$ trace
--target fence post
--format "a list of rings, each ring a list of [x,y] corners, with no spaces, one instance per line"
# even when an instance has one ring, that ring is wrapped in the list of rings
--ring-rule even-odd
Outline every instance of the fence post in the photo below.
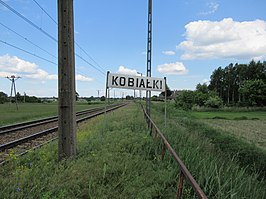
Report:
[[[165,144],[163,140],[162,141],[162,151],[161,160],[164,160],[165,152]]]
[[[177,195],[177,199],[181,199],[182,195],[183,187],[184,174],[183,173],[181,169],[178,181]]]

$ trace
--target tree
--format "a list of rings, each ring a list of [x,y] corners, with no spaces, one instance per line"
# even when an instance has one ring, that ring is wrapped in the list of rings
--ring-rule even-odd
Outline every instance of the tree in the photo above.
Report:
[[[249,103],[247,99],[247,94],[244,95],[244,91],[240,92],[240,87],[243,87],[244,82],[251,80],[262,80],[266,85],[266,63],[265,61],[261,63],[260,61],[256,62],[253,60],[248,64],[240,64],[236,63],[234,66],[232,63],[227,66],[223,69],[220,66],[218,69],[214,70],[211,76],[210,84],[209,86],[209,90],[216,92],[221,99],[222,99],[224,103],[229,104],[234,104],[238,103],[243,104],[242,102]]]
[[[0,104],[2,104],[6,102],[8,102],[8,95],[3,92],[0,92]]]
[[[203,106],[206,100],[208,99],[209,95],[209,90],[207,85],[206,83],[204,84],[197,84],[194,98],[195,102],[195,104],[199,106]]]
[[[186,90],[181,93],[181,94],[176,97],[175,104],[176,106],[186,110],[192,109],[193,106],[195,102],[194,100],[195,96],[195,93],[192,91]]]
[[[211,96],[205,101],[205,105],[206,107],[215,108],[219,108],[221,107],[223,103],[220,97],[216,96]]]
[[[239,89],[239,92],[244,95],[245,98],[247,103],[252,106],[256,105],[257,106],[261,106],[266,105],[266,83],[263,82],[263,80],[259,79],[255,80],[248,80],[243,83]]]
[[[77,102],[79,98],[79,93],[77,92],[75,92],[75,97]]]
[[[101,96],[100,99],[100,101],[105,101],[105,96]]]
[[[166,97],[170,97],[172,94],[172,92],[166,83]],[[161,95],[164,96],[165,96],[165,91],[161,92]]]

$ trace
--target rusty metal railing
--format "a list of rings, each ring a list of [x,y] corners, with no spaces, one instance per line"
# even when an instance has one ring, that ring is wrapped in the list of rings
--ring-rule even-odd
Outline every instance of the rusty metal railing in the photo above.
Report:
[[[165,137],[146,112],[142,105],[142,110],[143,110],[146,121],[150,130],[151,134],[155,134],[155,138],[158,134],[159,135],[162,141],[162,153],[161,157],[163,161],[165,153],[165,149],[168,149],[174,159],[177,163],[180,169],[180,173],[179,175],[177,191],[176,196],[177,199],[181,199],[182,195],[184,178],[186,178],[189,183],[199,198],[203,199],[207,199],[207,197],[193,177],[182,161],[178,156],[175,151],[171,146]]]

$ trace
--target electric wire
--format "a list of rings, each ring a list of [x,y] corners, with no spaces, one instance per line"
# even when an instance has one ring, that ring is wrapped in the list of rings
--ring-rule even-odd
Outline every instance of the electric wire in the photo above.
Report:
[[[99,72],[104,76],[105,76],[105,73],[99,69],[89,62],[83,58],[83,57],[76,53],[75,55],[82,60],[91,66]]]
[[[56,21],[57,20],[52,19],[54,18],[50,16],[48,12],[45,12],[47,11],[43,8],[42,7],[36,0],[33,0],[44,13],[57,25],[58,25]]]
[[[58,40],[44,30],[40,27],[38,26],[30,20],[25,17],[17,11],[4,2],[5,1],[0,0],[0,3],[11,11],[18,16],[35,28],[40,31],[51,39],[56,42],[58,42]],[[22,51],[26,53],[34,56],[51,63],[57,65],[56,63],[51,61],[47,59],[30,52],[23,49],[7,42],[0,40],[3,43],[17,49]],[[103,75],[105,76],[105,73],[96,67],[81,56],[79,54],[75,53],[76,56],[91,66]],[[39,5],[38,3],[39,7],[42,7]],[[44,10],[43,7],[42,10]],[[83,51],[85,52],[84,49]],[[46,11],[45,13],[47,13]],[[87,54],[86,52],[85,54]]]
[[[34,43],[30,40],[27,38],[23,36],[17,32],[13,30],[7,26],[0,22],[0,26],[1,25],[18,36],[25,40],[36,47],[45,52],[51,56],[55,58],[57,58],[57,57],[41,47]]]
[[[76,42],[74,42],[76,46],[90,58],[96,65],[104,71],[106,71],[106,69],[105,69],[96,62],[92,57],[93,56],[91,56]],[[52,17],[51,16],[36,0],[33,0],[38,6],[43,12],[44,10],[45,15],[46,14],[57,26],[58,24],[54,18]],[[79,56],[78,56],[79,58],[81,57]]]
[[[25,17],[17,11],[4,2],[5,1],[0,0],[0,3],[15,14],[21,18],[35,28],[40,31],[47,36],[53,40],[53,41],[58,42],[58,40],[51,35],[40,27],[38,26],[30,20]]]
[[[96,65],[104,71],[106,71],[106,69],[105,69],[98,64],[85,50],[76,42],[74,43],[79,47],[81,51],[85,53]]]
[[[40,56],[35,54],[36,53],[32,53],[23,49],[19,47],[9,43],[2,40],[0,40],[0,42],[14,48],[24,52],[31,55],[43,60],[52,64],[56,65],[58,64],[54,62]]]

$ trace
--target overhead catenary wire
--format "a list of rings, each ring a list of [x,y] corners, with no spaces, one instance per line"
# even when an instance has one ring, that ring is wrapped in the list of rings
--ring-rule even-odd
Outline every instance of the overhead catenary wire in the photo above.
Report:
[[[54,65],[56,65],[58,64],[54,62],[40,56],[35,54],[36,53],[32,53],[19,47],[9,43],[2,40],[0,40],[0,42],[4,44],[14,48],[16,49],[24,52],[38,58],[50,63]],[[79,74],[86,76],[87,75],[83,74],[80,70],[76,70],[80,73]],[[95,82],[101,83],[97,80],[99,79],[95,79],[97,81]],[[102,84],[98,84],[100,85]]]
[[[53,41],[58,42],[58,40],[47,32],[40,27],[38,26],[30,20],[25,17],[17,11],[11,7],[2,0],[0,0],[0,3],[15,14],[21,18],[32,26],[40,31],[47,36],[53,40]]]
[[[57,57],[41,47],[33,42],[27,38],[23,36],[9,27],[0,22],[0,26],[1,25],[7,29],[20,37],[36,47],[45,52],[51,56],[55,58],[57,58]]]
[[[21,18],[35,28],[40,31],[44,34],[51,39],[56,42],[58,42],[58,40],[51,35],[40,27],[34,23],[30,20],[25,17],[20,13],[11,7],[6,3],[2,0],[0,0],[0,3],[15,14]],[[39,58],[54,64],[56,65],[58,65],[53,62],[47,59],[41,57],[35,54],[28,51],[24,50],[21,48],[7,42],[1,41],[1,42],[14,48],[16,48],[24,52],[32,55]],[[75,53],[76,56],[94,68],[99,72],[104,75],[105,75],[105,72],[102,71],[85,59],[81,56],[79,54]],[[89,54],[85,53],[86,54],[88,55]],[[84,49],[83,51],[85,52]],[[40,5],[39,7],[41,7]],[[43,8],[42,10],[44,10]]]
[[[35,0],[33,0],[37,5],[49,18],[57,25],[59,24],[56,22],[57,21],[52,18],[54,17],[51,17],[47,11]]]
[[[106,75],[105,72],[102,71],[86,60],[81,56],[79,54],[75,53],[76,56],[91,66],[103,75],[105,76]]]
[[[86,52],[76,41],[74,42],[76,46],[90,58],[94,63],[95,64],[104,71],[106,71],[106,69],[105,69],[96,62],[94,58],[93,60],[93,57]],[[52,17],[51,16],[36,0],[33,0],[38,6],[43,12],[44,10],[45,15],[46,14],[57,26],[58,24],[54,18]],[[92,66],[91,63],[90,65]]]
[[[76,42],[75,43],[81,51],[85,53],[96,65],[104,71],[106,71],[106,69],[105,69],[98,64],[85,50]]]
[[[33,56],[43,60],[52,64],[56,65],[58,64],[54,62],[40,56],[35,54],[36,53],[32,53],[26,50],[25,50],[22,48],[9,43],[2,40],[0,40],[0,42],[4,44],[14,48],[18,50],[22,51]]]

